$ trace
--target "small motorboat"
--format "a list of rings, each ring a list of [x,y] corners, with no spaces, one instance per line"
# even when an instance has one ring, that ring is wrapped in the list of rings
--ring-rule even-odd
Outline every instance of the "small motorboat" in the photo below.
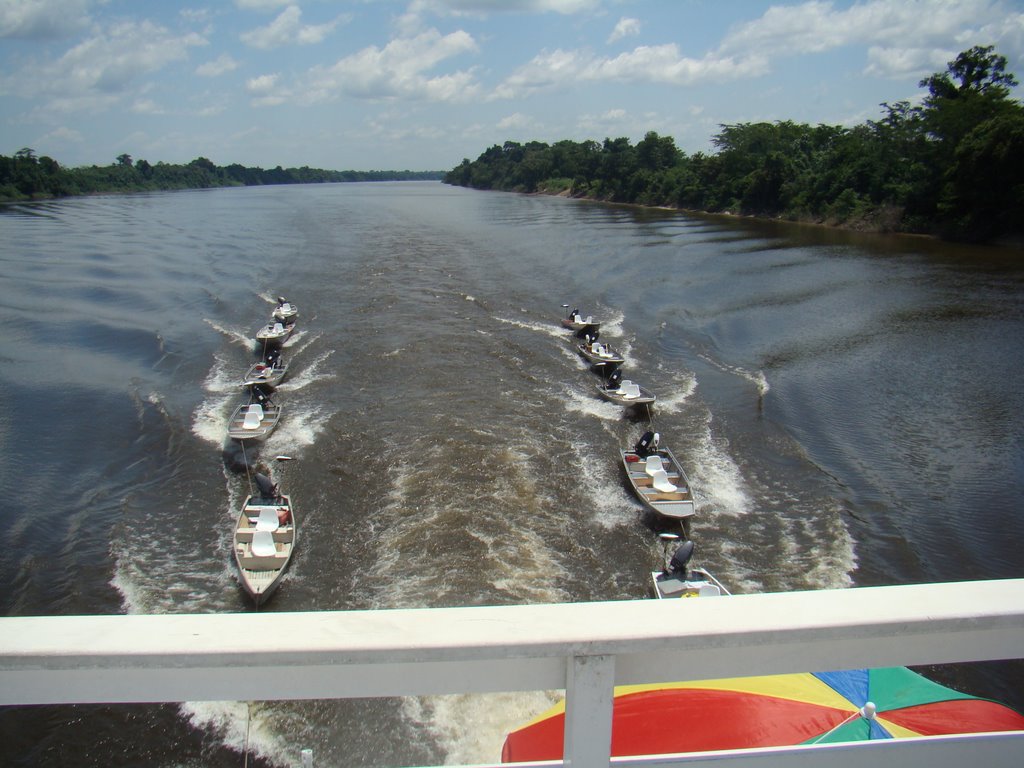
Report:
[[[281,359],[279,350],[271,349],[262,361],[251,366],[243,378],[242,386],[261,385],[268,388],[273,388],[279,385],[286,375],[288,370],[288,364]]]
[[[648,390],[627,379],[622,379],[622,371],[617,368],[609,374],[605,380],[596,385],[598,394],[604,399],[625,406],[631,406],[644,404],[648,405],[655,402],[656,396]]]
[[[589,327],[595,330],[600,327],[600,322],[594,321],[592,316],[583,317],[577,308],[573,308],[566,317],[561,320],[562,326],[575,332],[579,332]],[[563,304],[563,308],[568,308],[569,304]]]
[[[685,532],[687,520],[695,514],[695,504],[689,482],[681,466],[669,448],[660,445],[660,434],[648,431],[641,438],[632,450],[620,449],[621,458],[628,479],[635,493],[645,506],[663,517],[681,521]]]
[[[272,402],[266,390],[259,385],[253,385],[249,402],[238,406],[231,416],[228,426],[228,437],[237,440],[257,440],[265,438],[272,432],[279,422],[281,414],[281,406]]]
[[[730,595],[729,591],[711,574],[706,570],[701,568],[687,569],[694,552],[694,542],[690,540],[682,540],[677,534],[663,533],[659,535],[663,541],[681,541],[666,565],[664,570],[651,573],[652,580],[656,597],[660,599],[686,597],[710,597]]]
[[[298,310],[296,305],[288,301],[283,297],[278,297],[278,304],[272,313],[272,320],[285,324],[294,323],[297,318]]]
[[[278,347],[284,344],[290,336],[294,329],[295,325],[294,321],[290,322],[286,324],[276,320],[269,323],[256,332],[256,340],[265,347]]]
[[[617,366],[624,363],[624,357],[609,346],[598,341],[594,335],[589,334],[576,346],[578,353],[594,366]]]
[[[297,530],[295,516],[290,497],[279,493],[277,487],[264,475],[256,472],[255,476],[260,493],[248,496],[243,503],[235,526],[233,551],[243,587],[258,607],[264,603],[278,586],[289,563],[297,541]]]

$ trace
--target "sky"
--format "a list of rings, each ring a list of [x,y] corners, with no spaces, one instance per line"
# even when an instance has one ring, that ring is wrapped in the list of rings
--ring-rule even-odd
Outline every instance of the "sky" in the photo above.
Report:
[[[311,167],[335,170],[448,170],[497,143],[628,138],[635,144],[650,130],[673,139],[684,152],[713,151],[712,139],[721,125],[776,120],[851,126],[882,117],[882,102],[920,101],[919,81],[974,45],[991,45],[1008,60],[1008,69],[1024,81],[1024,0],[273,0],[0,0],[0,153],[9,156],[26,146],[67,166],[108,165],[123,153],[151,162],[185,163],[201,155],[220,165]]]

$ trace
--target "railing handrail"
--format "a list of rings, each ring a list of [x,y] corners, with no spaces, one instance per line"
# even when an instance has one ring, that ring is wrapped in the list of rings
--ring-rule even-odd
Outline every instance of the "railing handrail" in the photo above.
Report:
[[[733,596],[728,598],[346,612],[39,617],[0,617],[0,705],[221,700],[317,699],[567,689],[567,744],[573,723],[592,734],[595,721],[610,729],[612,685],[866,667],[915,665],[1018,658],[1024,645],[1024,579]]]

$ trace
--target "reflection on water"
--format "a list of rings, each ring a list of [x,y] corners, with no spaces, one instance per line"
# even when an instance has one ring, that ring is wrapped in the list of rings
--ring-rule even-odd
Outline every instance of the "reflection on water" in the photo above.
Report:
[[[242,467],[263,464],[293,497],[302,522],[301,546],[269,612],[648,598],[646,573],[662,561],[654,525],[624,485],[617,452],[650,426],[645,414],[626,414],[595,395],[596,381],[557,324],[565,302],[603,319],[602,337],[626,354],[629,376],[660,396],[649,420],[685,464],[696,494],[698,559],[737,592],[1019,576],[1023,341],[1020,253],[723,217],[707,217],[451,188],[430,182],[235,189],[85,199],[5,207],[0,218],[4,344],[0,374],[10,406],[0,416],[3,541],[0,556],[12,583],[1,599],[6,615],[250,610],[234,576],[229,543],[233,511],[248,490]],[[104,765],[234,765],[244,748],[270,765],[298,764],[300,748],[311,747],[321,764],[391,765],[495,760],[505,732],[550,702],[543,693],[350,702],[232,703],[10,710],[0,715],[13,761],[82,765],[82,755],[104,754]],[[300,305],[299,329],[284,349],[291,371],[275,397],[286,408],[281,424],[264,445],[242,453],[223,439],[228,416],[243,394],[237,382],[257,353],[253,339],[279,294]],[[998,666],[934,671],[1019,706],[1020,670]]]

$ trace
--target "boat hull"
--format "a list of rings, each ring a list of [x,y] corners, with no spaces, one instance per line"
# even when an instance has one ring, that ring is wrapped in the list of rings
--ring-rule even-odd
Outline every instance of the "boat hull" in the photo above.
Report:
[[[644,461],[634,451],[620,449],[620,455],[628,480],[636,495],[646,507],[664,518],[686,521],[695,514],[695,504],[689,482],[681,466],[670,450],[663,448],[657,452],[662,458],[670,483],[677,488],[673,491],[660,491],[654,487],[653,480],[644,469]]]
[[[233,551],[242,586],[257,607],[263,605],[277,589],[288,567],[297,542],[297,528],[294,509],[288,496],[283,495],[275,499],[267,499],[250,496],[245,499],[236,522],[233,539]],[[253,540],[260,527],[260,513],[267,508],[276,516],[287,509],[287,521],[268,533],[272,536],[274,552],[270,554],[254,551]]]
[[[280,347],[286,342],[293,332],[295,327],[294,323],[290,324],[284,325],[281,330],[276,330],[275,324],[269,324],[257,331],[255,338],[263,347]]]
[[[684,578],[662,571],[651,573],[655,594],[658,599],[690,598],[695,597],[724,596],[730,595],[727,589],[712,575],[708,571],[698,568],[689,571]]]
[[[628,406],[652,404],[656,401],[656,396],[651,392],[643,387],[639,387],[640,394],[636,397],[627,397],[619,393],[617,389],[610,389],[599,383],[596,387],[599,396],[608,401],[624,406]]]
[[[264,363],[255,363],[248,371],[243,378],[242,386],[259,385],[272,388],[277,387],[283,380],[287,373],[288,367],[287,363],[277,366],[270,367]]]
[[[281,406],[267,402],[262,406],[263,416],[254,428],[245,427],[245,421],[248,410],[249,404],[240,405],[234,412],[229,421],[227,432],[229,438],[242,441],[249,440],[260,440],[266,438],[276,427],[281,417]]]
[[[615,366],[625,363],[624,357],[608,348],[606,354],[595,354],[591,349],[591,345],[586,343],[576,344],[577,352],[592,365],[597,366],[606,366],[610,365]]]

